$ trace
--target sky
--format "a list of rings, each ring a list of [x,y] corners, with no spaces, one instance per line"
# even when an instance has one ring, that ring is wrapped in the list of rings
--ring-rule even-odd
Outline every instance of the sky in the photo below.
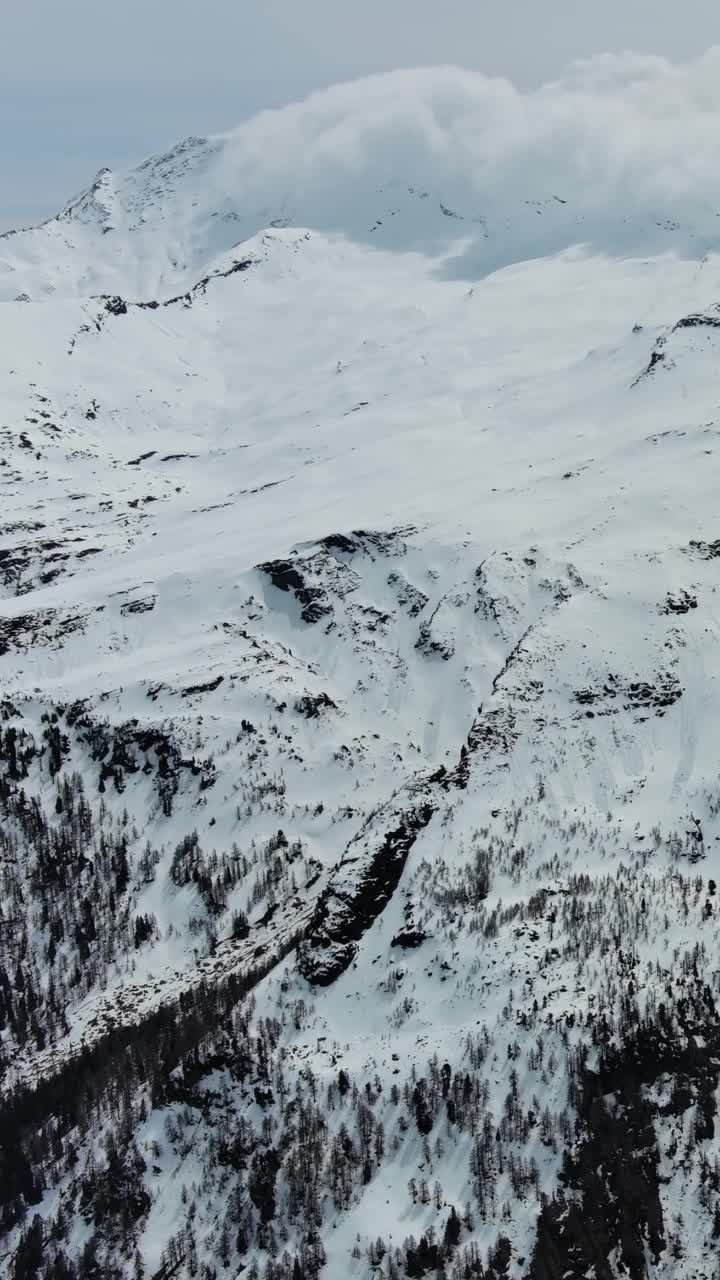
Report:
[[[281,106],[335,83],[395,68],[450,64],[508,78],[521,87],[533,87],[558,77],[571,61],[607,52],[652,53],[683,62],[720,43],[720,7],[716,0],[603,0],[385,0],[302,0],[274,0],[270,5],[248,0],[129,0],[118,5],[90,0],[33,0],[32,4],[9,4],[4,10],[0,58],[0,230],[37,221],[57,211],[77,190],[89,184],[99,167],[124,168],[188,135],[229,129],[263,108]]]

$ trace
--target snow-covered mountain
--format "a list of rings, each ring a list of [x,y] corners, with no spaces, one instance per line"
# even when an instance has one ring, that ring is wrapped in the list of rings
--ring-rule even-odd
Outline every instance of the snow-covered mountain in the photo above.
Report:
[[[718,522],[720,267],[710,124],[717,126],[717,55],[685,69],[630,59],[600,61],[533,95],[452,70],[404,73],[334,90],[215,139],[193,139],[123,175],[105,171],[51,222],[0,238],[0,486],[0,1070],[0,1266],[9,1277],[404,1278],[716,1277],[720,1213],[718,950],[720,528]]]

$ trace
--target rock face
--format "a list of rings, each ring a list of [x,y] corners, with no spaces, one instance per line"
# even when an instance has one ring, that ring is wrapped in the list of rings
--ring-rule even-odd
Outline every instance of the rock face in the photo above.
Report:
[[[407,809],[399,809],[393,805],[391,811],[374,817],[364,832],[350,846],[321,896],[298,953],[298,967],[303,976],[311,983],[322,986],[330,985],[351,964],[357,952],[357,944],[379,916],[397,888],[410,851],[418,836],[431,820],[436,807],[427,800]],[[379,833],[390,821],[395,824],[379,838]]]
[[[332,615],[332,608],[323,589],[309,584],[300,567],[288,561],[277,560],[258,566],[261,572],[268,575],[274,587],[284,592],[291,592],[301,606],[300,615],[305,623],[316,623],[323,619]]]

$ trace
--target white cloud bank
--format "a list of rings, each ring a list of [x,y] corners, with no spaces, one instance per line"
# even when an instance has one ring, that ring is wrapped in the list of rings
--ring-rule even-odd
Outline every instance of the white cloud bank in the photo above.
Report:
[[[663,59],[608,56],[573,66],[562,80],[525,93],[507,82],[452,68],[399,72],[340,86],[282,111],[264,113],[226,138],[215,173],[219,194],[229,192],[242,210],[260,218],[266,208],[308,225],[363,234],[380,209],[376,189],[398,190],[411,185],[469,219],[483,219],[491,240],[501,242],[512,229],[530,251],[534,240],[553,248],[584,239],[608,248],[627,246],[642,251],[644,236],[672,247],[674,221],[681,225],[675,238],[699,252],[716,243],[720,230],[720,47],[692,63],[676,67]],[[428,219],[416,228],[421,239],[431,224]]]
[[[468,275],[582,243],[602,251],[649,255],[667,250],[698,258],[717,247],[720,237],[720,51],[718,47],[694,62],[675,66],[660,58],[609,55],[573,65],[562,79],[533,91],[521,91],[508,82],[453,68],[400,71],[339,86],[279,111],[264,112],[230,133],[192,141],[125,174],[106,175],[94,195],[72,214],[74,220],[111,227],[115,234],[103,236],[101,254],[116,258],[133,244],[146,260],[161,246],[164,255],[194,269],[273,223],[308,227],[387,247],[446,254],[452,243],[456,257],[444,269]],[[13,252],[24,253],[17,237]]]

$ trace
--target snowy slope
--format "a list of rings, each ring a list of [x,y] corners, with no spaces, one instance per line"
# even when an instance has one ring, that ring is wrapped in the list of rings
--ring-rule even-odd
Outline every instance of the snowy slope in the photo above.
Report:
[[[1,243],[0,777],[3,784],[0,1019],[6,1133],[3,1214],[7,1275],[153,1275],[374,1276],[663,1276],[714,1276],[720,1180],[714,1118],[720,1048],[715,886],[720,870],[720,783],[717,760],[720,533],[716,517],[720,264],[703,175],[666,176],[683,131],[659,144],[670,86],[695,88],[688,129],[715,106],[702,95],[714,60],[688,70],[650,63],[597,67],[526,102],[516,91],[452,71],[404,74],[337,90],[213,140],[192,139],[124,176],[105,173],[55,220]],[[635,115],[657,150],[634,180],[610,152],[580,179],[572,164],[600,105]],[[535,148],[534,189],[520,201],[522,157]]]

